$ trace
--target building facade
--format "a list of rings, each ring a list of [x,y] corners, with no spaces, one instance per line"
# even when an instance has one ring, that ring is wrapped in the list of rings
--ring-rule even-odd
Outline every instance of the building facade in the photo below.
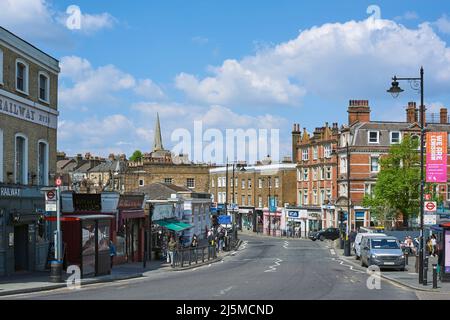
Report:
[[[237,210],[236,222],[241,230],[253,232],[262,232],[273,235],[281,235],[281,214],[282,208],[286,205],[294,205],[296,202],[295,190],[296,186],[296,165],[293,163],[286,163],[272,164],[269,159],[267,162],[256,165],[248,166],[243,163],[234,166],[222,167],[210,169],[210,191],[214,202],[220,214],[225,213],[225,204],[230,205],[230,210]],[[273,200],[272,210],[269,211],[269,195]]]
[[[338,192],[337,182],[337,156],[336,151],[339,138],[339,129],[337,123],[333,123],[331,127],[325,122],[325,126],[316,128],[311,136],[305,128],[300,133],[300,125],[295,123],[292,133],[293,145],[295,146],[293,159],[297,159],[297,170],[296,201],[297,205],[306,211],[308,219],[306,223],[300,226],[300,221],[293,218],[287,220],[286,229],[292,229],[296,227],[302,227],[303,233],[307,230],[317,230],[333,225],[335,218],[335,208],[333,204],[336,201]]]
[[[56,154],[58,110],[57,101],[59,66],[58,61],[0,26],[0,275],[7,275],[19,271],[41,270],[45,268],[50,232],[43,220],[45,210],[44,197],[40,191],[41,187],[52,185],[56,174]]]

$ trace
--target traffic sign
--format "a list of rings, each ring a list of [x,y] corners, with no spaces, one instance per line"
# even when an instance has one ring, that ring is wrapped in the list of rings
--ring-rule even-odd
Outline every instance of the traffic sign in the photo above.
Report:
[[[57,187],[61,186],[62,182],[63,181],[59,178],[57,178],[55,182],[56,186],[59,186]]]
[[[425,199],[426,201],[430,201],[431,199],[431,194],[425,194]]]
[[[436,212],[437,208],[437,203],[432,201],[426,201],[424,204],[425,210],[429,212]]]
[[[437,215],[424,215],[424,225],[436,225],[437,223]]]
[[[55,196],[55,192],[53,191],[48,191],[46,194],[46,200],[54,200]]]

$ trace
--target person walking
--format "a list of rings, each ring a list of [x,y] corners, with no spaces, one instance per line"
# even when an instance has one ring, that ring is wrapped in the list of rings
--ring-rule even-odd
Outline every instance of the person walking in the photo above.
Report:
[[[110,266],[112,270],[113,264],[114,256],[116,256],[116,248],[113,242],[110,239],[109,243],[110,259]]]
[[[175,252],[177,247],[177,243],[174,238],[173,235],[170,239],[168,246],[168,254],[172,268],[173,267],[175,266],[174,261]]]

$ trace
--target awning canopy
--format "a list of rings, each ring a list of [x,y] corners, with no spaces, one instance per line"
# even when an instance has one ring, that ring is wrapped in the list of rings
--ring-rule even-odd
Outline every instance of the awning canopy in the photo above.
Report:
[[[166,228],[170,230],[177,231],[175,232],[181,231],[192,228],[193,226],[189,224],[173,220],[159,220],[153,222],[165,228]]]

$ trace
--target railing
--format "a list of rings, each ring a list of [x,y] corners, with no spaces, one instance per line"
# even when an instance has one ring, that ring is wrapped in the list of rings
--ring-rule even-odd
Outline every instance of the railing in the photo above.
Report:
[[[217,251],[216,246],[206,246],[202,247],[193,247],[178,249],[174,252],[174,260],[172,266],[176,268],[179,267],[184,268],[182,267],[190,266],[193,264],[203,263],[207,261],[213,260],[217,258]]]
[[[426,113],[426,117],[425,119],[426,123],[433,124],[437,124],[441,123],[441,115],[438,113]],[[450,116],[445,116],[445,121],[446,124],[450,123]]]

